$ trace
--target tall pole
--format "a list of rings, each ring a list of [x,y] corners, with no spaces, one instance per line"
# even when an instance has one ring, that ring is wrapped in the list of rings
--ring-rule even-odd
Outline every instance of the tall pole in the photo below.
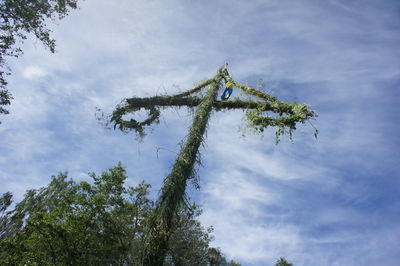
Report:
[[[173,166],[171,173],[165,178],[163,187],[155,209],[154,215],[151,220],[149,238],[147,242],[143,262],[144,265],[151,265],[158,266],[163,265],[164,259],[168,249],[168,243],[173,224],[173,219],[179,208],[184,201],[186,187],[188,179],[193,176],[194,167],[197,157],[199,148],[203,140],[204,135],[213,106],[217,96],[220,84],[224,76],[222,67],[213,79],[205,96],[199,104],[195,113],[195,116],[187,138]]]
[[[247,109],[246,115],[249,126],[259,132],[263,132],[268,127],[276,127],[276,142],[278,143],[280,135],[287,133],[291,136],[297,125],[318,115],[305,104],[282,102],[275,97],[246,85],[234,81],[227,71],[225,64],[212,79],[205,80],[192,89],[172,96],[158,96],[146,98],[130,98],[116,107],[108,122],[114,124],[114,129],[118,127],[122,131],[134,130],[142,138],[145,133],[143,128],[159,121],[159,107],[176,106],[197,106],[193,122],[189,130],[188,136],[173,166],[170,174],[166,177],[153,213],[148,224],[148,231],[145,248],[143,254],[142,265],[159,266],[163,264],[167,252],[170,235],[174,228],[174,219],[185,198],[185,192],[188,179],[193,178],[195,164],[212,109],[218,110],[225,109]],[[228,91],[228,83],[238,89],[261,100],[262,101],[234,99],[228,102],[226,97],[221,97],[223,101],[216,100],[218,92],[222,79],[224,79],[227,87],[223,95]],[[149,111],[149,117],[141,122],[134,119],[127,120],[123,119],[124,114],[135,112],[143,108]],[[190,96],[204,88],[208,88],[205,97]],[[276,114],[275,116],[268,115],[269,112]],[[316,129],[315,136],[318,132]]]

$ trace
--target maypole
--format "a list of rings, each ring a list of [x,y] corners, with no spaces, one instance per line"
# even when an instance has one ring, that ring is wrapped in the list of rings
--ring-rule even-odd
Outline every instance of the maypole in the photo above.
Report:
[[[170,174],[165,178],[155,210],[150,220],[149,228],[143,260],[143,265],[162,265],[168,250],[169,238],[174,226],[173,222],[176,214],[184,202],[187,181],[194,176],[195,166],[199,152],[199,148],[204,139],[204,135],[212,110],[231,109],[247,109],[247,118],[249,126],[261,132],[268,126],[278,127],[275,140],[279,141],[279,136],[287,132],[291,135],[297,123],[303,123],[316,115],[314,111],[310,110],[308,105],[282,102],[268,94],[237,82],[229,75],[225,65],[219,69],[214,77],[203,82],[191,90],[172,96],[158,96],[146,98],[134,98],[126,99],[125,103],[117,106],[111,117],[110,122],[123,131],[135,130],[141,138],[145,135],[144,127],[158,122],[160,112],[158,108],[172,106],[184,106],[197,107],[189,133],[173,166]],[[122,115],[139,110],[143,108],[149,111],[149,117],[141,123],[133,119],[127,121],[122,119]],[[260,101],[235,99],[227,101],[232,91],[232,86],[260,99]],[[217,100],[219,90],[222,86],[224,80],[226,87],[221,97],[222,101]],[[205,97],[190,96],[207,87]],[[278,116],[267,116],[266,112],[273,112]]]

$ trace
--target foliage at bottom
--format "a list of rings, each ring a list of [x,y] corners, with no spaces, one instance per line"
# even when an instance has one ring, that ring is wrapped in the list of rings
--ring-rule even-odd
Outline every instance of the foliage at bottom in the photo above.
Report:
[[[155,205],[149,197],[149,184],[141,183],[134,187],[124,186],[124,182],[127,178],[125,170],[120,164],[99,176],[93,173],[89,175],[94,181],[90,183],[85,181],[78,183],[68,178],[66,173],[62,173],[52,179],[48,186],[35,190],[28,190],[23,199],[12,208],[12,193],[5,193],[0,199],[0,265],[141,265],[144,247],[146,243],[147,229],[147,224]],[[174,221],[174,229],[169,241],[169,249],[163,265],[240,265],[232,261],[228,262],[220,250],[210,246],[212,228],[204,228],[196,218],[201,214],[201,209],[195,205],[181,207]]]

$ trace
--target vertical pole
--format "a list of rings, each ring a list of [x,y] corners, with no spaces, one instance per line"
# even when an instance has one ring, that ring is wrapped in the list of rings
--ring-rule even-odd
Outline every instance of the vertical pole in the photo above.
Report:
[[[187,181],[192,175],[194,170],[194,165],[197,158],[199,148],[203,140],[203,138],[217,93],[223,76],[221,68],[211,83],[206,95],[198,106],[187,138],[174,164],[171,172],[164,180],[164,184],[161,190],[161,194],[157,202],[154,214],[150,222],[149,235],[143,260],[143,265],[156,266],[162,266],[168,249],[168,242],[172,227],[174,217],[184,200]]]

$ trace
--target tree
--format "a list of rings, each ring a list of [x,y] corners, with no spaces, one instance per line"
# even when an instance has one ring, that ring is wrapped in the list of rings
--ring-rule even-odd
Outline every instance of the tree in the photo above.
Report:
[[[276,143],[278,143],[280,135],[287,133],[291,136],[298,123],[302,123],[316,116],[315,112],[309,109],[308,105],[302,104],[281,102],[275,97],[246,85],[236,82],[229,74],[225,63],[213,78],[203,81],[194,88],[182,93],[171,96],[158,96],[146,98],[132,98],[126,99],[125,103],[118,105],[112,114],[109,123],[114,124],[114,127],[126,132],[133,130],[142,138],[145,134],[144,128],[154,123],[158,123],[160,112],[160,107],[179,106],[197,107],[188,135],[174,164],[171,173],[165,178],[155,210],[150,222],[149,234],[144,261],[145,265],[161,265],[167,252],[169,240],[174,223],[174,218],[180,207],[185,202],[187,181],[193,178],[195,174],[195,165],[199,157],[199,148],[202,142],[212,110],[231,109],[247,109],[248,126],[259,132],[263,132],[266,127],[277,127],[276,136]],[[149,111],[149,117],[141,123],[132,118],[128,122],[122,118],[125,114],[137,111],[143,108]],[[259,101],[236,99],[226,102],[232,90],[232,86],[243,91],[253,97],[260,99]],[[217,100],[218,91],[220,91],[222,80],[227,87],[221,97],[222,101]],[[208,87],[204,97],[192,96]],[[275,113],[275,116],[267,116],[267,112]]]
[[[12,202],[12,193],[8,192],[6,193],[4,193],[0,199],[0,239],[4,238],[3,237],[3,234],[2,229],[6,227],[7,221],[7,217],[6,210],[8,209]]]
[[[208,265],[211,266],[239,266],[241,265],[237,263],[232,260],[229,262],[228,263],[225,257],[219,248],[209,248],[208,253]]]
[[[51,30],[47,26],[47,20],[61,19],[68,15],[69,11],[77,8],[77,0],[2,0],[0,3],[0,114],[7,114],[10,112],[3,107],[10,104],[12,97],[10,93],[6,88],[7,84],[6,77],[10,72],[6,64],[6,56],[17,57],[21,56],[23,52],[20,47],[15,47],[17,40],[27,40],[27,34],[33,34],[39,40],[53,53],[55,52],[55,40],[50,37]]]
[[[290,263],[283,258],[282,257],[276,262],[275,266],[292,266],[294,265]]]
[[[210,235],[213,229],[212,227],[208,228],[203,228],[199,221],[195,218],[201,215],[202,211],[197,205],[193,204],[187,208],[182,208],[175,218],[173,232],[169,240],[169,249],[166,258],[173,265],[206,265],[208,261],[208,251],[210,242],[214,239]]]
[[[49,185],[40,189],[27,191],[23,200],[15,205],[12,210],[6,211],[11,203],[11,193],[4,194],[0,199],[0,208],[2,220],[0,231],[0,265],[115,265],[141,265],[146,238],[146,230],[147,224],[154,207],[154,202],[148,198],[150,185],[141,182],[135,187],[125,187],[124,182],[127,177],[124,169],[120,164],[101,175],[91,174],[92,183],[84,181],[77,183],[67,177],[66,172],[53,177]],[[208,258],[209,245],[211,238],[211,230],[203,228],[196,219],[201,212],[199,206],[194,205],[179,210],[178,220],[172,234],[170,248],[164,265],[208,265]]]

